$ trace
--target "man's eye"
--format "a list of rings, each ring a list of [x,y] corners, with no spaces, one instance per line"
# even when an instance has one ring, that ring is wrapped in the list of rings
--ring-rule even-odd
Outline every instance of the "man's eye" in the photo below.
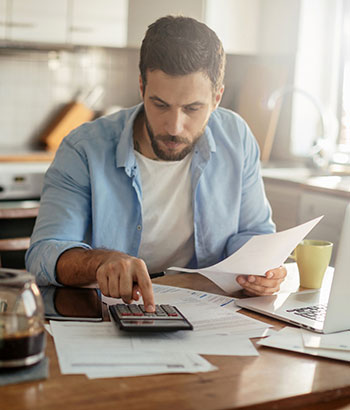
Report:
[[[155,102],[154,101],[154,105],[158,108],[159,108],[163,109],[167,107],[166,105],[161,103]]]
[[[185,107],[185,110],[189,112],[195,112],[199,110],[199,108],[197,107]]]

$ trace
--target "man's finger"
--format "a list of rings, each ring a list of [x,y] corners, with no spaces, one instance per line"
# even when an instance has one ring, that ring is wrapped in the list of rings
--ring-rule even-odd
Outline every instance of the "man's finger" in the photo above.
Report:
[[[134,283],[133,290],[133,300],[138,301],[140,297],[140,290],[138,285]]]
[[[143,271],[142,273],[137,275],[137,281],[140,292],[141,293],[146,312],[154,312],[155,310],[155,305],[153,292],[152,283],[148,273],[148,271],[146,276]]]
[[[131,303],[133,299],[133,280],[128,271],[127,274],[121,275],[120,274],[119,283],[119,290],[120,296],[124,302],[125,303]]]
[[[108,283],[108,278],[103,269],[98,269],[96,273],[96,279],[98,283],[100,289],[102,293],[103,294],[108,297],[109,296]]]
[[[279,285],[278,285],[275,287],[267,287],[259,285],[247,283],[247,284],[242,287],[248,292],[252,293],[256,295],[270,295],[278,291],[279,289]]]
[[[240,277],[236,279],[238,279],[238,283],[243,287],[251,286],[252,285],[261,287],[266,288],[274,288],[279,287],[279,286],[282,281],[283,280],[279,278],[275,279],[269,279],[262,276],[258,276],[250,275],[246,277]]]
[[[283,279],[286,277],[287,273],[287,271],[285,267],[284,266],[280,266],[279,268],[272,269],[266,272],[266,278],[270,278],[279,279],[277,278]]]

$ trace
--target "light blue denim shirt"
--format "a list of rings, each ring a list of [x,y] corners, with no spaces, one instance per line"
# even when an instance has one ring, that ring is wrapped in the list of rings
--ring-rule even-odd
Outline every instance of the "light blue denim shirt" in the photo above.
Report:
[[[74,247],[112,249],[137,256],[142,232],[142,189],[139,171],[133,149],[133,123],[139,111],[144,107],[140,105],[84,124],[73,131],[63,140],[49,169],[46,174],[39,213],[26,257],[26,269],[34,274],[40,284],[57,283],[55,269],[58,258],[65,251]],[[230,110],[218,108],[211,115],[204,133],[195,146],[191,167],[194,222],[194,255],[188,267],[196,268],[209,266],[222,260],[237,250],[253,235],[274,232],[275,227],[271,219],[271,210],[265,195],[260,169],[259,150],[255,139],[244,120]]]

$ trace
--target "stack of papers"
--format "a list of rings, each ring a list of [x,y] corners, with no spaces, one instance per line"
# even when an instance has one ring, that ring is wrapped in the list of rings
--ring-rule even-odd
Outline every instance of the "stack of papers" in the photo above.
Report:
[[[324,335],[318,334],[302,329],[287,327],[285,327],[277,333],[258,342],[259,345],[271,347],[298,352],[312,355],[319,356],[350,362],[350,331]]]
[[[120,331],[113,322],[94,323],[50,321],[51,328],[62,374],[84,373],[90,378],[135,376],[159,373],[207,372],[217,369],[210,362],[198,355],[233,355],[258,356],[257,350],[248,338],[265,336],[272,333],[267,324],[238,313],[233,298],[192,290],[160,285],[153,285],[156,304],[166,303],[176,305],[194,326],[194,331],[163,332],[157,333],[139,333]],[[115,304],[122,300],[103,297],[103,301],[108,304]]]
[[[216,370],[208,361],[196,354],[177,352],[149,352],[134,349],[131,335],[121,333],[112,322],[93,323],[73,322],[59,322],[51,321],[50,323],[55,342],[56,349],[62,374],[86,374],[89,378],[112,377],[120,377],[146,375],[161,373],[184,373],[205,372]]]

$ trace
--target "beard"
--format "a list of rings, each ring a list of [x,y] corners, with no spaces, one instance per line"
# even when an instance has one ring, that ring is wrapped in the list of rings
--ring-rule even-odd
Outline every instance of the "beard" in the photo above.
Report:
[[[160,160],[169,161],[179,161],[185,158],[193,149],[195,145],[204,132],[205,128],[207,124],[205,124],[201,131],[191,140],[184,137],[173,135],[168,134],[164,135],[155,135],[149,122],[146,113],[144,113],[144,118],[147,131],[150,138],[152,148],[155,154]],[[160,142],[169,142],[181,144],[185,145],[181,151],[177,152],[176,149],[172,150],[172,149],[165,150],[161,148]]]

